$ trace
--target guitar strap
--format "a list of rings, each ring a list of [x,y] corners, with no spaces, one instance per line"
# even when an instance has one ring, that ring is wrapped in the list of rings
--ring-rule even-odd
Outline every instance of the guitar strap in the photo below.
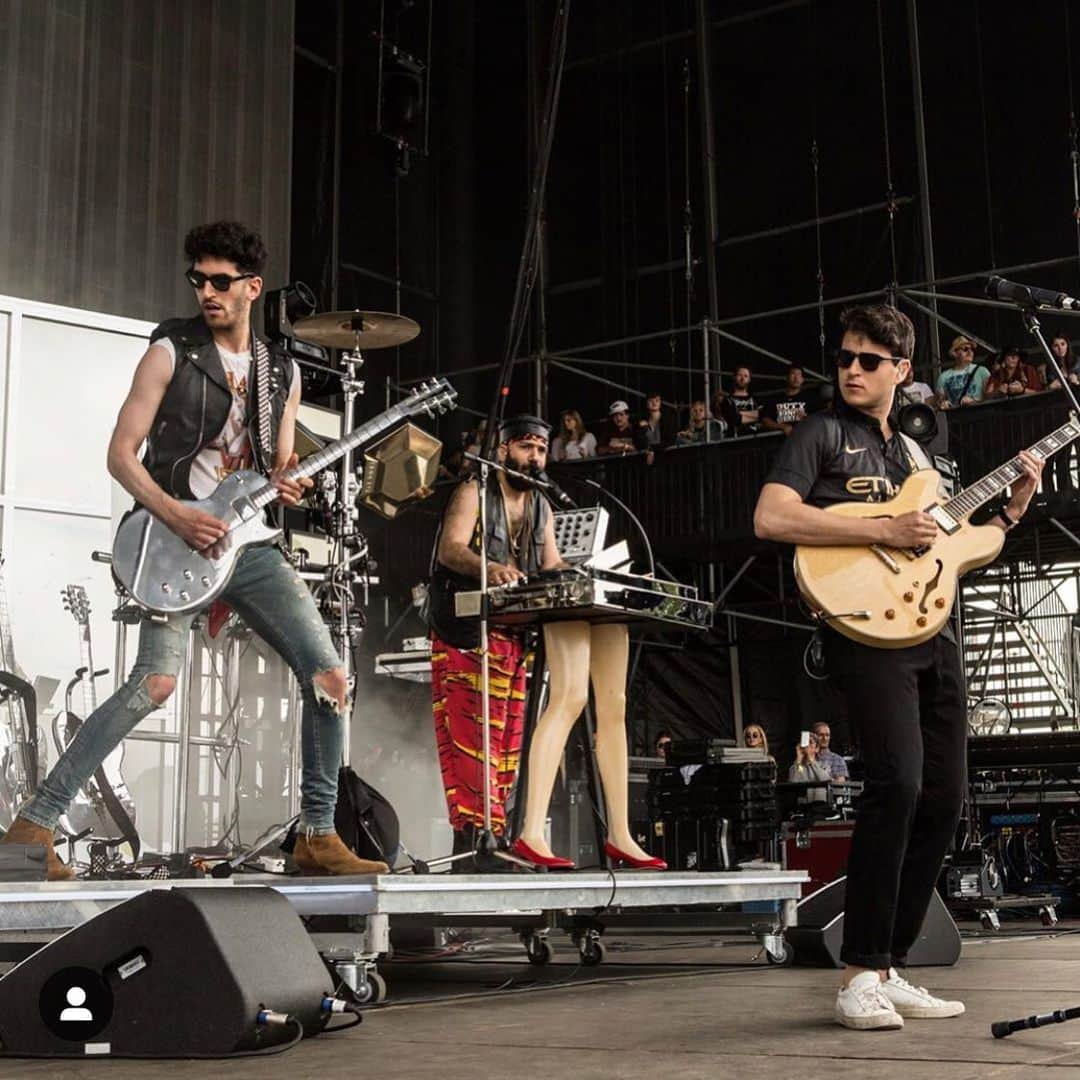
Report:
[[[252,338],[252,353],[255,364],[255,376],[257,420],[260,446],[254,449],[253,456],[264,473],[269,475],[274,465],[274,449],[271,445],[272,437],[272,428],[269,391],[270,365],[270,356],[268,346],[253,333]]]
[[[903,432],[899,432],[908,454],[909,459],[915,470],[933,469],[934,466],[922,445],[912,437]]]
[[[971,385],[972,380],[977,369],[978,365],[972,363],[971,367],[958,399],[957,404],[967,395]]]
[[[924,447],[912,437],[903,432],[899,432],[908,454],[909,460],[915,471],[935,468]],[[948,498],[949,494],[942,480],[938,486],[938,495],[943,498]]]

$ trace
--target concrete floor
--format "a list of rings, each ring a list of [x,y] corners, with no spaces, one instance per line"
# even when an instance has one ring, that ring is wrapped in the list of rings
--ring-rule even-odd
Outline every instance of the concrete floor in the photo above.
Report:
[[[541,970],[522,962],[520,949],[506,939],[490,939],[442,962],[396,961],[387,967],[390,1001],[366,1011],[363,1024],[348,1033],[322,1035],[278,1057],[214,1062],[0,1061],[0,1077],[103,1078],[204,1077],[222,1069],[232,1078],[318,1078],[354,1076],[384,1080],[468,1077],[555,1078],[745,1078],[791,1078],[902,1077],[906,1080],[1018,1080],[1037,1077],[1080,1077],[1080,1020],[994,1040],[988,1032],[991,1021],[1080,1005],[1080,932],[1059,926],[1058,932],[966,940],[961,961],[953,969],[920,969],[912,979],[967,1002],[966,1016],[945,1021],[910,1021],[903,1032],[852,1033],[831,1023],[836,974],[826,970],[769,968],[752,961],[754,949],[744,943],[658,938],[628,940],[612,934],[607,962],[599,968],[580,968],[570,947],[557,940],[556,962]]]

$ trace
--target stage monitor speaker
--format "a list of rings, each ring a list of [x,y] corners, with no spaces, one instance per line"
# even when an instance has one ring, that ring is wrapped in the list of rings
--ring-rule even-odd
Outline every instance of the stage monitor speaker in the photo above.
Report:
[[[99,1055],[165,1057],[218,1056],[280,1044],[297,1036],[296,1024],[258,1025],[258,1013],[263,1009],[294,1016],[308,1036],[323,1029],[322,1001],[331,991],[332,980],[292,905],[274,889],[258,886],[152,888],[106,910],[43,947],[0,979],[0,1040],[7,1055]]]
[[[840,956],[843,935],[844,903],[846,877],[840,877],[800,901],[797,906],[797,925],[786,929],[785,937],[794,954],[794,963],[809,966],[842,967]],[[935,889],[918,937],[910,951],[906,963],[908,967],[929,966],[950,966],[956,963],[961,951],[961,937],[952,917]]]

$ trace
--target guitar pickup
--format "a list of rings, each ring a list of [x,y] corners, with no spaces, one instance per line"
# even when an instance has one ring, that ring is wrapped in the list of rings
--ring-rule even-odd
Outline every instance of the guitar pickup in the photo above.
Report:
[[[947,535],[951,535],[960,529],[961,524],[957,521],[939,504],[934,504],[923,511],[933,517],[939,528]],[[916,554],[922,554],[928,548],[916,549]]]
[[[254,505],[250,497],[242,496],[231,501],[229,505],[238,518],[240,522],[246,522],[256,515],[258,511]]]

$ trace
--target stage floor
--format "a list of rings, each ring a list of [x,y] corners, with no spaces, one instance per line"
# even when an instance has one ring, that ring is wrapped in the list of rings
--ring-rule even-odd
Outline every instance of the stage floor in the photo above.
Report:
[[[751,965],[756,943],[609,935],[609,959],[599,968],[580,968],[572,948],[558,949],[553,965],[537,969],[522,960],[520,945],[507,935],[486,936],[447,949],[441,958],[399,959],[383,968],[392,989],[389,1003],[367,1009],[363,1025],[345,1034],[320,1036],[277,1058],[238,1059],[220,1067],[209,1063],[0,1061],[0,1077],[204,1078],[212,1068],[227,1068],[230,1079],[364,1076],[379,1080],[445,1080],[446,1076],[650,1080],[678,1078],[798,1078],[902,1077],[906,1080],[1018,1080],[1039,1077],[1080,1077],[1080,1020],[994,1040],[988,1032],[991,1021],[1080,1004],[1080,924],[1061,923],[1052,933],[1009,925],[996,937],[966,937],[961,961],[952,969],[917,969],[912,980],[966,1001],[968,1013],[954,1020],[912,1021],[900,1032],[850,1032],[831,1023],[836,972]]]

